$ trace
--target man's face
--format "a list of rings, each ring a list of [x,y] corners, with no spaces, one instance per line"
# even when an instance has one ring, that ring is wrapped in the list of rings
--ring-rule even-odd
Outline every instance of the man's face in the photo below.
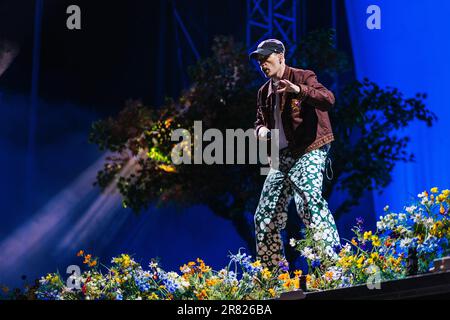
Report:
[[[268,56],[264,56],[260,55],[257,58],[257,60],[263,73],[264,73],[267,78],[270,78],[274,76],[278,73],[282,66],[282,58],[283,60],[282,54],[273,53]]]

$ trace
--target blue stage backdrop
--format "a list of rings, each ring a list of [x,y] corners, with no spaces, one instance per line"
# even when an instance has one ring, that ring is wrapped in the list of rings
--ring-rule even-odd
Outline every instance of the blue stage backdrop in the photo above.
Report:
[[[380,196],[376,191],[374,195],[375,209],[378,215],[382,212],[382,208],[387,204],[395,211],[401,210],[404,203],[425,189],[433,187],[449,188],[450,174],[448,167],[450,144],[448,137],[450,131],[448,125],[450,117],[448,94],[450,67],[450,27],[448,21],[448,13],[450,9],[450,1],[442,0],[426,1],[392,0],[346,0],[346,6],[357,77],[361,79],[366,77],[382,86],[397,87],[408,96],[413,96],[418,92],[424,92],[428,94],[426,106],[437,115],[438,121],[431,129],[422,123],[415,123],[399,134],[405,134],[411,137],[409,151],[415,153],[416,163],[398,164],[394,170],[392,182]],[[381,10],[381,30],[369,30],[366,26],[366,21],[369,16],[366,12],[369,5],[378,5]]]

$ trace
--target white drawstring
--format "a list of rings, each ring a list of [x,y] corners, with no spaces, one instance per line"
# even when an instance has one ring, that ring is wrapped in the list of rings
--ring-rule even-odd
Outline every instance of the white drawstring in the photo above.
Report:
[[[331,177],[329,176],[327,168],[326,169],[326,175],[327,179],[331,181],[332,180],[334,175],[332,167],[332,162],[331,158],[327,158],[328,163],[329,161],[329,166],[331,173]]]

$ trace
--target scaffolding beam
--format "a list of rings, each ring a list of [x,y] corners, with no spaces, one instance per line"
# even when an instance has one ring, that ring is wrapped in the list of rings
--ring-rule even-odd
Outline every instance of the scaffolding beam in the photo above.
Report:
[[[253,51],[262,40],[269,38],[277,38],[285,44],[286,50],[286,58],[292,61],[297,46],[298,28],[298,0],[247,0],[247,15],[246,38],[246,42],[249,52]]]

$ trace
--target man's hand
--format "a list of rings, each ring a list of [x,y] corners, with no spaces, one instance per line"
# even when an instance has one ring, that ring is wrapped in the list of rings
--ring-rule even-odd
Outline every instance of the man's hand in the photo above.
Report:
[[[296,93],[298,94],[301,90],[301,88],[297,85],[294,84],[288,80],[283,80],[285,79],[281,80],[280,80],[278,85],[279,89],[278,88],[277,93],[290,92]]]

